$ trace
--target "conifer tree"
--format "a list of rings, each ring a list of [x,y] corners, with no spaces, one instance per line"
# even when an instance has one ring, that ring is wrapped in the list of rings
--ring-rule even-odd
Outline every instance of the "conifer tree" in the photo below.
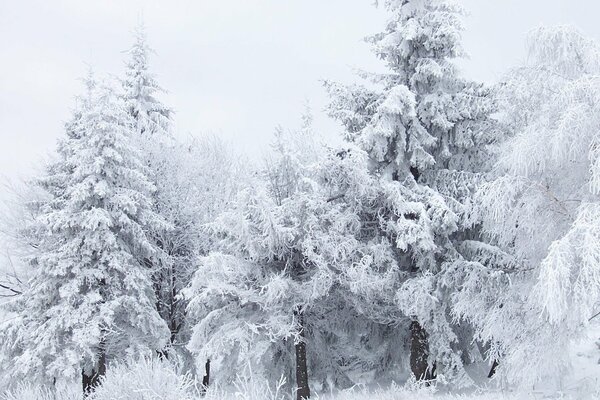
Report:
[[[35,270],[27,291],[9,307],[18,317],[2,327],[2,348],[11,360],[14,376],[34,376],[50,382],[63,378],[72,379],[81,374],[84,391],[89,391],[105,371],[108,362],[122,360],[128,356],[146,355],[163,347],[168,339],[168,328],[155,310],[155,298],[148,269],[144,266],[140,257],[152,258],[156,252],[145,232],[164,223],[152,210],[151,197],[154,187],[145,175],[146,170],[131,144],[132,122],[122,102],[110,87],[103,87],[87,97],[88,103],[79,110],[74,123],[68,125],[66,138],[59,144],[59,161],[50,168],[43,182],[52,182],[49,202],[45,204],[36,221],[40,250]]]
[[[206,137],[181,143],[172,136],[172,110],[159,101],[159,95],[164,92],[151,71],[149,59],[153,52],[149,47],[145,27],[141,22],[134,31],[134,44],[128,52],[129,56],[123,81],[123,97],[129,113],[135,122],[134,144],[138,148],[149,171],[149,176],[157,188],[153,195],[154,210],[169,224],[151,232],[151,239],[160,251],[160,256],[152,259],[149,265],[153,272],[153,281],[157,299],[156,308],[169,326],[171,333],[169,345],[159,353],[181,363],[186,371],[195,373],[195,361],[184,345],[189,339],[191,327],[186,324],[186,303],[180,292],[188,285],[195,270],[197,257],[208,253],[212,246],[212,236],[202,227],[205,223],[213,221],[219,213],[229,205],[238,190],[246,180],[240,162],[229,147],[217,138]]]
[[[159,85],[154,76],[150,71],[149,58],[152,51],[147,42],[147,35],[145,25],[141,21],[134,31],[134,43],[128,51],[129,59],[126,64],[125,77],[122,82],[126,104],[129,113],[135,121],[135,130],[141,135],[151,136],[155,134],[162,135],[167,135],[171,134],[172,118],[172,110],[161,103],[157,95],[164,91]]]
[[[341,189],[350,198],[352,190],[345,187],[354,177],[346,176],[348,169],[339,166],[344,159],[316,144],[311,134],[310,119],[306,118],[301,131],[289,133],[279,129],[274,146],[274,153],[264,173],[267,181],[255,180],[249,189],[241,191],[233,205],[208,226],[216,238],[213,251],[203,258],[186,294],[190,301],[188,308],[190,317],[196,322],[189,347],[202,361],[210,358],[215,382],[227,382],[249,363],[256,374],[272,382],[284,374],[288,382],[295,382],[297,399],[310,397],[309,381],[320,383],[324,388],[347,387],[353,385],[348,372],[361,369],[361,363],[378,357],[368,353],[361,342],[367,334],[356,340],[350,332],[354,327],[363,326],[353,305],[348,299],[352,296],[342,272],[360,252],[355,230],[361,226],[352,207],[338,201]],[[352,157],[346,157],[345,162],[354,161]],[[356,356],[355,348],[363,352]]]
[[[489,90],[480,85],[461,78],[452,60],[464,54],[460,44],[462,10],[452,2],[443,0],[388,0],[384,2],[391,15],[384,32],[368,38],[377,56],[384,61],[390,72],[361,74],[371,82],[369,86],[348,86],[327,82],[326,86],[333,97],[328,112],[346,127],[346,139],[355,143],[367,152],[371,163],[370,170],[390,195],[396,197],[394,208],[385,212],[385,203],[374,222],[381,237],[394,246],[395,264],[401,273],[388,275],[394,282],[396,295],[382,301],[395,304],[410,321],[411,370],[418,380],[434,378],[436,368],[450,380],[465,383],[469,381],[463,369],[463,359],[469,359],[464,349],[471,338],[457,335],[450,316],[452,293],[458,288],[448,283],[460,281],[459,276],[465,272],[454,265],[465,258],[458,245],[465,239],[476,238],[470,208],[471,197],[482,172],[489,168],[488,146],[495,141],[496,132],[489,115],[495,109]]]

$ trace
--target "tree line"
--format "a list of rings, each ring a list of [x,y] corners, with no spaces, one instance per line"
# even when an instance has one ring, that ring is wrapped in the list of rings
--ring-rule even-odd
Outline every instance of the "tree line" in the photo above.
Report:
[[[386,0],[389,17],[383,31],[366,38],[387,69],[384,73],[361,72],[358,83],[323,82],[330,99],[326,112],[343,126],[344,144],[334,146],[323,142],[313,127],[311,110],[305,110],[299,128],[276,130],[269,155],[260,166],[239,158],[216,138],[179,142],[173,134],[173,112],[157,99],[162,90],[149,69],[149,50],[144,30],[138,28],[122,80],[98,80],[90,73],[57,148],[57,156],[29,186],[30,192],[14,212],[24,221],[10,233],[23,249],[28,281],[9,276],[0,286],[11,318],[0,327],[0,360],[11,379],[32,379],[52,386],[58,380],[81,379],[85,394],[94,389],[111,363],[139,357],[160,357],[177,363],[182,373],[203,375],[202,385],[230,383],[246,366],[273,383],[283,375],[295,387],[298,400],[311,397],[311,387],[321,391],[369,383],[413,379],[465,388],[474,383],[470,365],[486,364],[488,377],[500,376],[514,384],[530,384],[565,372],[569,364],[569,346],[584,335],[600,308],[599,140],[600,52],[597,45],[572,28],[540,28],[531,32],[528,61],[508,72],[499,84],[487,85],[462,77],[455,61],[465,55],[461,43],[463,8],[447,0]]]

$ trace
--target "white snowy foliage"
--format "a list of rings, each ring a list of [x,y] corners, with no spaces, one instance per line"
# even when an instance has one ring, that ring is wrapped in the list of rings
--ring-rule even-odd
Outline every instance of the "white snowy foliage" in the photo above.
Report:
[[[385,74],[364,74],[368,79],[381,86],[381,90],[368,89],[356,86],[346,87],[328,82],[326,86],[333,98],[329,108],[330,115],[342,122],[348,130],[348,138],[357,141],[384,170],[391,168],[389,173],[398,172],[403,179],[409,166],[424,170],[431,168],[464,168],[479,160],[484,149],[475,146],[494,141],[493,126],[484,120],[493,108],[487,88],[461,79],[452,60],[463,55],[460,39],[462,29],[461,20],[462,8],[449,1],[432,0],[406,1],[385,1],[391,16],[385,31],[369,38],[375,53],[384,61],[392,72]],[[481,129],[482,124],[488,129]]]
[[[86,397],[90,400],[112,400],[117,399],[140,400],[192,400],[199,395],[195,383],[191,377],[180,373],[170,364],[164,361],[148,359],[141,359],[136,361],[120,362],[109,369],[100,386],[94,390],[92,394]]]
[[[477,197],[485,233],[515,257],[518,272],[497,300],[491,303],[491,312],[481,316],[481,311],[464,309],[465,315],[477,313],[481,323],[481,334],[486,340],[497,341],[502,356],[500,367],[511,380],[523,383],[534,382],[546,376],[561,376],[570,364],[566,351],[571,343],[584,335],[588,321],[600,306],[600,259],[597,146],[600,123],[598,106],[600,61],[598,46],[571,28],[538,28],[531,33],[528,62],[510,74],[502,92],[502,117],[515,134],[502,149],[495,180],[482,186]]]
[[[91,106],[81,114],[81,135],[68,135],[63,145],[62,160],[65,167],[58,169],[61,190],[56,192],[37,217],[41,251],[36,260],[37,266],[27,291],[8,307],[18,316],[2,326],[2,344],[4,356],[12,356],[11,373],[15,375],[28,374],[50,381],[55,378],[72,378],[95,365],[101,350],[112,360],[128,355],[146,354],[163,346],[169,332],[153,306],[155,301],[149,274],[138,255],[151,258],[156,251],[146,238],[146,228],[164,223],[151,209],[150,193],[155,189],[144,174],[145,170],[129,142],[131,123],[123,105],[110,88],[102,88],[95,93]]]
[[[384,299],[381,284],[387,284],[370,270],[379,262],[393,264],[391,253],[382,253],[375,247],[366,246],[359,240],[363,227],[359,214],[365,207],[365,196],[384,197],[367,172],[365,154],[357,148],[336,153],[316,145],[305,126],[300,132],[280,132],[274,147],[275,152],[267,164],[266,183],[254,182],[252,189],[243,190],[229,209],[207,227],[217,239],[215,250],[201,260],[198,271],[187,294],[190,299],[188,310],[197,323],[189,346],[201,359],[209,358],[214,361],[219,382],[235,379],[233,372],[251,361],[255,372],[275,380],[283,371],[291,382],[293,344],[306,339],[311,378],[328,387],[351,385],[348,373],[353,370],[369,371],[380,367],[377,361],[393,351],[386,343],[370,354],[367,348],[383,338],[376,332],[388,329],[385,322],[377,328],[357,317],[368,306],[384,321],[394,321],[386,312],[393,308],[378,309],[375,305]],[[298,316],[301,312],[305,322],[305,333],[301,338]],[[370,334],[352,335],[352,329],[374,329]],[[377,269],[382,270],[389,267],[380,264]]]
[[[147,138],[157,134],[156,140],[163,135],[170,135],[172,126],[171,116],[172,111],[157,99],[157,94],[164,91],[158,84],[155,78],[149,70],[149,57],[152,52],[147,43],[146,27],[141,22],[134,31],[135,40],[133,45],[128,51],[130,58],[126,65],[126,76],[122,83],[128,111],[132,116],[135,122],[135,130]]]
[[[464,55],[461,45],[462,10],[455,2],[439,0],[391,0],[383,3],[391,13],[385,31],[368,38],[376,55],[386,63],[390,72],[379,74],[362,73],[375,89],[326,83],[332,99],[328,110],[331,116],[339,120],[347,130],[346,137],[368,154],[370,181],[379,188],[374,199],[364,198],[358,202],[373,209],[373,213],[359,214],[362,220],[375,226],[365,244],[378,254],[366,268],[372,276],[379,275],[380,288],[386,287],[384,303],[395,305],[397,312],[390,312],[390,307],[381,307],[379,312],[370,311],[366,316],[374,318],[385,312],[397,324],[406,324],[415,319],[427,331],[429,344],[429,367],[436,363],[437,372],[458,386],[470,382],[463,369],[463,359],[470,359],[465,352],[471,337],[456,334],[452,313],[453,294],[461,289],[460,282],[468,272],[456,266],[470,263],[459,250],[462,239],[477,239],[478,215],[473,212],[473,195],[490,165],[492,146],[498,141],[496,124],[489,116],[496,109],[491,90],[481,85],[461,78],[453,60]],[[356,270],[362,263],[355,263],[349,270]],[[389,272],[379,266],[389,264]]]
[[[198,255],[207,253],[212,245],[212,236],[200,227],[213,219],[229,205],[238,189],[244,185],[246,173],[242,169],[242,163],[224,142],[215,137],[191,138],[180,142],[171,134],[173,130],[172,110],[162,104],[158,97],[163,92],[151,71],[149,61],[152,52],[147,43],[145,28],[141,23],[134,32],[134,44],[128,52],[129,59],[126,66],[125,77],[122,81],[122,96],[133,121],[136,134],[132,138],[132,143],[141,154],[156,189],[152,195],[154,211],[168,222],[168,227],[163,226],[149,231],[150,240],[160,251],[160,257],[155,257],[151,264],[153,284],[157,299],[157,310],[167,323],[171,332],[170,346],[162,351],[172,359],[177,358],[193,371],[193,359],[184,346],[189,339],[190,327],[187,323],[185,308],[187,304],[181,296],[181,290],[187,286],[195,270],[195,261]]]
[[[320,143],[308,107],[299,130],[277,129],[270,153],[259,169],[237,155],[220,139],[203,137],[178,143],[174,135],[173,111],[158,99],[163,91],[151,71],[145,27],[138,25],[119,88],[95,80],[91,70],[52,160],[40,175],[1,212],[0,238],[10,244],[0,281],[0,293],[10,317],[0,324],[0,383],[8,387],[0,399],[74,398],[73,383],[108,364],[107,372],[88,399],[189,399],[196,398],[285,399],[293,391],[295,362],[303,361],[313,393],[331,393],[330,398],[459,398],[435,393],[438,387],[469,387],[492,361],[497,381],[529,387],[544,381],[563,389],[574,364],[573,350],[600,319],[600,46],[570,27],[538,28],[528,38],[528,59],[494,88],[462,78],[454,60],[465,55],[461,44],[463,8],[454,0],[380,0],[390,15],[383,31],[367,38],[376,56],[389,68],[385,73],[358,72],[365,84],[323,83],[332,98],[326,112],[343,125],[346,143],[336,149]],[[598,396],[597,379],[561,393],[565,397]],[[210,360],[210,386],[199,391],[196,369]],[[367,386],[390,383],[389,390],[369,392]],[[521,394],[497,392],[497,398],[521,398]],[[598,353],[587,349],[585,357],[593,360]]]

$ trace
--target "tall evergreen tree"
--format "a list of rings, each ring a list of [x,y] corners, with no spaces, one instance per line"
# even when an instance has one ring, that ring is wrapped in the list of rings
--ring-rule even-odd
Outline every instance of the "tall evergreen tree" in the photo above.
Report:
[[[358,274],[353,275],[348,266],[361,259],[363,247],[356,237],[361,226],[351,201],[340,202],[341,197],[355,198],[355,191],[368,191],[371,186],[362,151],[343,157],[318,145],[311,134],[310,119],[306,118],[301,131],[289,133],[279,129],[274,146],[274,153],[265,171],[266,182],[258,180],[248,189],[241,192],[232,207],[208,226],[217,239],[213,251],[203,258],[188,291],[190,317],[196,321],[189,347],[202,360],[211,358],[215,381],[223,382],[235,378],[235,373],[250,362],[254,372],[271,381],[284,374],[289,382],[295,382],[297,399],[310,397],[309,382],[315,382],[323,388],[349,387],[354,383],[350,378],[352,372],[367,372],[385,353],[385,345],[375,349],[376,338],[369,337],[369,324],[364,324],[350,299],[360,286]],[[363,166],[354,169],[344,163]],[[364,330],[355,337],[354,329]]]
[[[133,123],[122,102],[110,88],[103,87],[88,97],[88,103],[78,111],[75,124],[68,124],[66,137],[59,146],[59,161],[49,171],[43,182],[52,182],[51,199],[44,207],[37,219],[41,249],[34,275],[27,291],[9,307],[18,317],[2,328],[2,347],[13,363],[12,374],[20,376],[36,376],[48,381],[64,378],[72,379],[82,373],[84,390],[88,391],[105,371],[107,362],[150,353],[163,347],[168,339],[168,328],[155,310],[155,298],[149,272],[139,257],[152,258],[156,252],[145,232],[164,223],[152,210],[151,197],[154,187],[147,178],[136,151],[130,144]]]
[[[347,139],[356,143],[368,153],[371,163],[370,170],[396,199],[396,206],[389,211],[382,210],[374,222],[380,235],[393,245],[398,273],[388,275],[394,281],[396,296],[381,301],[396,304],[406,317],[410,317],[410,364],[413,374],[419,379],[432,379],[436,368],[449,379],[461,382],[469,381],[462,364],[469,357],[465,350],[471,338],[457,333],[451,317],[452,294],[460,288],[456,286],[465,272],[455,263],[466,258],[458,245],[466,239],[477,238],[470,212],[471,197],[480,173],[488,169],[488,145],[494,142],[496,133],[489,115],[495,108],[489,90],[480,85],[461,78],[453,62],[455,58],[464,55],[460,43],[462,10],[452,2],[444,0],[388,0],[384,2],[391,15],[384,32],[368,38],[374,51],[390,70],[386,73],[362,73],[372,83],[368,87],[356,85],[348,86],[327,82],[326,86],[333,97],[328,112],[345,126]]]
[[[149,69],[149,58],[152,51],[147,42],[147,35],[145,25],[141,21],[134,31],[134,43],[128,51],[129,59],[126,64],[125,77],[122,82],[124,90],[124,96],[128,111],[135,121],[135,129],[139,134],[152,136],[153,134],[166,135],[171,133],[172,121],[172,110],[161,103],[157,97],[158,93],[164,92]]]

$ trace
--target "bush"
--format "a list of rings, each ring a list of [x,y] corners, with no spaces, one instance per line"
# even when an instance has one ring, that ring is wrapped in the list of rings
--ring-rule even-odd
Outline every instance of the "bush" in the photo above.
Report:
[[[213,386],[209,387],[204,400],[284,400],[294,398],[296,396],[286,395],[285,392],[286,382],[284,376],[274,385],[270,385],[263,377],[254,374],[250,365],[247,365],[242,372],[238,374],[233,388],[226,389]]]
[[[167,362],[156,360],[141,360],[136,362],[115,365],[108,369],[106,375],[103,379],[101,384],[88,399],[93,400],[191,400],[199,397],[195,381],[186,375],[178,375],[173,366]]]
[[[30,385],[20,384],[11,390],[4,393],[0,396],[0,400],[82,400],[82,395],[80,386],[74,386],[74,385],[51,389]]]

